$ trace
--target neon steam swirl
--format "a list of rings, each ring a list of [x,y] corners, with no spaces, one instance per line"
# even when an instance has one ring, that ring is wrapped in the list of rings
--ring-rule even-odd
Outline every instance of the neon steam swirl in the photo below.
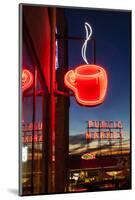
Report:
[[[88,40],[90,40],[90,38],[92,34],[92,28],[86,21],[85,23],[86,37],[84,44],[83,44],[81,52],[83,60],[84,60],[86,64],[89,64],[86,57],[86,51]]]

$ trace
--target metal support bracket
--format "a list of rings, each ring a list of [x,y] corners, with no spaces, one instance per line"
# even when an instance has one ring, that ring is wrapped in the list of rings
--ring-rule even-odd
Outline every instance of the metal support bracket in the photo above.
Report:
[[[73,92],[69,92],[61,91],[56,89],[55,91],[54,89],[54,94],[56,95],[60,95],[69,97],[70,96],[74,96]]]
[[[76,40],[85,41],[85,38],[76,36],[72,36],[64,37],[58,34],[55,35],[55,36],[57,40]],[[93,56],[93,64],[96,64],[96,41],[94,37],[91,37],[90,40],[92,42]]]

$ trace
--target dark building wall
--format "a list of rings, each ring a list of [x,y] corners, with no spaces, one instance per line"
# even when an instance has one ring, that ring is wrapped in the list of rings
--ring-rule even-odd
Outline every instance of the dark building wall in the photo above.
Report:
[[[30,6],[23,6],[23,17],[28,29],[28,31],[32,40],[34,46],[34,50],[35,50],[39,61],[49,90],[50,90],[50,55],[51,37],[51,29],[50,25],[48,12],[48,8],[44,7]]]

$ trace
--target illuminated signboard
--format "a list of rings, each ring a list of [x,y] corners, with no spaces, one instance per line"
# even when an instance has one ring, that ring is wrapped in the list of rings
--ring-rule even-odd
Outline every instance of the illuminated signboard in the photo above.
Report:
[[[94,153],[85,153],[87,154],[84,154],[80,157],[84,160],[92,160],[96,158]]]
[[[89,65],[82,65],[77,67],[73,70],[68,71],[65,75],[64,80],[65,85],[70,89],[72,90],[75,96],[78,103],[82,105],[90,106],[94,106],[102,103],[104,100],[106,96],[107,90],[108,81],[107,78],[107,74],[104,68],[101,67],[97,65],[93,65],[87,64]]]
[[[22,90],[23,92],[28,89],[28,88],[32,86],[33,82],[33,77],[32,73],[28,70],[27,69],[23,69],[22,72]]]
[[[86,138],[86,140],[97,139],[109,140],[110,139],[114,140],[117,139],[122,139],[124,134],[123,130],[122,132],[123,126],[123,125],[121,121],[101,121],[89,120],[87,126],[87,131],[85,136]]]
[[[96,131],[94,132],[89,132],[91,131],[87,132],[86,133],[86,140],[95,139],[96,140],[97,139],[101,139],[105,140],[109,139],[107,140],[112,139],[117,139],[121,138],[122,140],[124,133],[124,132],[109,131],[100,131],[100,133]]]
[[[78,66],[73,70],[68,71],[65,75],[64,80],[65,86],[69,88],[68,89],[72,90],[76,99],[79,104],[86,106],[95,106],[102,103],[105,99],[107,91],[108,81],[106,70],[102,67],[98,65],[93,64],[89,64],[86,57],[86,50],[88,41],[89,41],[92,34],[92,29],[90,25],[86,22],[85,25],[86,34],[86,38],[82,47],[82,57],[84,61],[86,64]]]
[[[123,126],[121,121],[102,121],[104,120],[100,121],[90,120],[88,122],[88,127],[91,128],[123,128]]]

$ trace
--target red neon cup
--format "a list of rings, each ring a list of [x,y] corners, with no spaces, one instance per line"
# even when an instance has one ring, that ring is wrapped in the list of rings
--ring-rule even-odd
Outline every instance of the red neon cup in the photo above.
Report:
[[[87,64],[89,65],[82,65],[77,67],[76,69],[68,71],[65,75],[64,80],[66,86],[73,91],[76,98],[77,102],[83,105],[90,106],[92,106],[100,104],[104,101],[106,95],[108,82],[107,78],[107,74],[104,68],[101,67],[97,65],[92,65]]]

